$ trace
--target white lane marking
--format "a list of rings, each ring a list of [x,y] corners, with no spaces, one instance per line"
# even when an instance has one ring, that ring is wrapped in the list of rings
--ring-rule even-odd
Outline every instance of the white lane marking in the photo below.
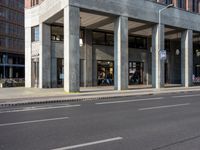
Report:
[[[196,97],[200,96],[200,94],[197,94],[193,95],[185,95],[175,96],[171,96],[174,98],[178,98],[191,97]]]
[[[143,99],[129,100],[116,101],[104,102],[96,103],[96,105],[102,105],[109,104],[113,104],[124,103],[133,102],[146,101],[158,100],[165,99],[163,97],[159,97],[157,98],[151,98]]]
[[[0,127],[9,126],[15,125],[28,124],[34,123],[45,122],[51,121],[64,120],[70,118],[68,117],[62,117],[58,118],[44,119],[39,120],[25,121],[21,122],[9,123],[0,124]]]
[[[115,141],[121,140],[124,138],[120,137],[116,137],[114,138],[113,138],[102,140],[97,141],[93,142],[92,142],[81,144],[70,146],[60,148],[52,149],[53,150],[67,150],[79,148],[93,145],[105,143]]]
[[[20,110],[9,110],[1,111],[0,114],[2,113],[6,113],[21,112],[31,111],[42,110],[54,109],[65,108],[75,107],[79,107],[82,105],[66,105],[62,106],[56,106],[48,107],[50,106],[46,107],[27,107]]]
[[[141,108],[137,110],[141,111],[149,110],[158,109],[167,108],[178,107],[190,105],[190,103],[185,103],[183,104],[179,104],[171,105],[159,106],[155,107]]]

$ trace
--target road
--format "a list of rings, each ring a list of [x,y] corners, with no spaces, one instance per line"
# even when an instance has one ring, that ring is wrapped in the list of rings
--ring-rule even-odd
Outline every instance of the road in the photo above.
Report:
[[[167,94],[129,97],[89,101],[41,105],[31,105],[0,109],[0,150],[84,150],[200,150],[200,92],[193,92],[191,93]]]

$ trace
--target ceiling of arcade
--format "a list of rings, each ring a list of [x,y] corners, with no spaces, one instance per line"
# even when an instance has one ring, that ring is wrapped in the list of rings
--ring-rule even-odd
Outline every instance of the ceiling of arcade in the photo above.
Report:
[[[102,15],[95,13],[81,11],[80,13],[81,27],[92,29],[109,31],[113,31],[114,29],[114,21],[115,17],[106,15]],[[137,21],[135,20],[129,20],[128,24],[129,30],[129,34],[144,36],[151,36],[152,34],[152,29],[153,23]],[[165,38],[168,39],[175,39],[180,38],[180,32],[181,30],[166,26],[165,31]],[[59,24],[63,24],[64,20],[63,17],[54,22],[54,23]]]

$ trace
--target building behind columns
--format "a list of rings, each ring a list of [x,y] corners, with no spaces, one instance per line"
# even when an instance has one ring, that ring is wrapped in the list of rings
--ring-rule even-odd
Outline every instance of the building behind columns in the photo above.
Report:
[[[0,0],[0,79],[17,78],[17,79],[22,78],[24,78],[24,0]]]
[[[76,92],[80,91],[80,87],[105,86],[114,86],[114,90],[125,90],[132,86],[138,85],[151,86],[158,89],[170,85],[177,85],[187,87],[195,85],[200,81],[200,14],[200,0],[139,0],[117,0],[113,1],[109,0],[105,2],[93,0],[58,0],[54,1],[50,0],[25,0],[25,64],[26,68],[25,73],[26,87],[49,88],[55,88],[64,87],[65,91],[70,92]],[[158,11],[173,2],[174,7],[166,9],[162,14],[161,26],[158,25]],[[160,60],[160,50],[164,50],[168,53],[166,60]]]

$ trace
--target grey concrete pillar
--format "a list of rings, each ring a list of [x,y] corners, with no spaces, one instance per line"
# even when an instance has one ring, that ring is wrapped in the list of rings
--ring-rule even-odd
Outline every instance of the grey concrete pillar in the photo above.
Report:
[[[151,58],[152,54],[151,56],[152,50],[152,46],[151,48],[152,43],[151,45],[152,41],[151,38],[147,38],[147,45],[146,60],[147,71],[146,74],[146,83],[147,85],[151,85],[152,78],[151,75],[151,69],[152,65],[151,67],[152,62],[151,64],[152,60]]]
[[[31,71],[32,73],[31,69],[32,71],[31,56],[32,47],[31,44],[32,46],[31,37],[31,27],[26,27],[25,30],[25,87],[27,88],[31,88],[32,84],[32,75]]]
[[[57,86],[57,59],[58,58],[55,57],[51,58],[51,84],[52,88],[56,88]]]
[[[182,85],[186,87],[188,87],[192,85],[193,68],[193,31],[191,30],[186,30],[182,32],[181,39],[181,52],[182,50],[181,57],[181,73]]]
[[[80,73],[79,75],[80,69],[80,47],[79,43],[80,23],[80,12],[79,8],[70,6],[67,6],[64,10],[64,90],[67,92],[79,92],[80,90]]]
[[[114,26],[114,63],[115,73],[114,78],[115,86],[115,90],[124,90],[128,89],[128,18],[123,16],[119,16],[115,21]]]
[[[159,50],[164,50],[165,39],[164,38],[164,29],[165,29],[164,25],[161,25],[160,32],[160,38],[159,35],[159,25],[155,25],[153,28],[152,33],[152,84],[153,88],[160,89],[158,88],[164,87],[164,72],[165,68],[164,62],[166,61],[160,60]]]
[[[92,76],[93,86],[97,86],[98,85],[97,80],[97,58],[96,49],[93,49],[93,53],[92,58],[93,56],[92,63],[92,73],[93,75]]]
[[[92,30],[85,30],[85,42],[84,46],[85,58],[86,62],[84,64],[84,87],[87,87],[92,86],[92,74],[93,76],[92,71],[92,55],[93,57],[92,52]]]
[[[13,78],[13,67],[9,67],[9,78]]]
[[[39,56],[39,88],[50,88],[51,86],[51,31],[50,26],[44,23],[41,23],[39,26],[40,38],[39,36],[40,41]]]

